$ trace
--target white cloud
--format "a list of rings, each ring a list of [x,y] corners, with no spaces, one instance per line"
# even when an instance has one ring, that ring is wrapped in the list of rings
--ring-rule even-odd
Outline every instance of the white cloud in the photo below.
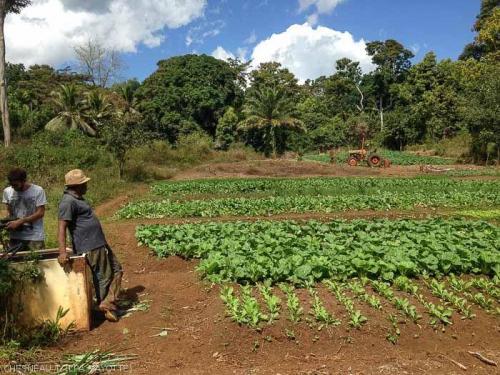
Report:
[[[307,17],[307,21],[310,25],[315,26],[318,22],[319,16],[322,14],[328,14],[332,12],[339,4],[346,0],[299,0],[299,12],[303,12],[307,11],[311,8],[314,8],[314,11]]]
[[[247,39],[245,39],[244,43],[247,44],[254,44],[257,40],[257,36],[255,31],[254,29]]]
[[[222,30],[226,25],[223,20],[217,20],[209,22],[205,22],[199,25],[190,28],[186,36],[185,43],[187,47],[194,43],[199,44],[203,44],[206,38],[214,37],[220,34]]]
[[[81,10],[92,12],[99,13],[109,8],[109,6],[112,2],[112,0],[88,0],[84,1],[80,0],[62,0],[63,6],[64,4],[65,9],[76,11]]]
[[[307,10],[311,7],[313,7],[316,9],[316,13],[320,14],[324,14],[332,12],[335,7],[346,0],[299,0],[299,12],[303,12]]]
[[[318,22],[319,18],[319,15],[317,13],[313,13],[307,17],[307,23],[312,26],[316,26]]]
[[[225,49],[221,46],[218,46],[210,55],[218,59],[226,61],[230,59],[236,59],[236,58],[243,62],[247,61],[248,48],[244,47],[238,47],[235,54]]]
[[[302,25],[292,25],[284,33],[274,34],[266,40],[260,42],[255,48],[252,55],[252,65],[255,69],[260,63],[277,61],[294,73],[301,81],[317,78],[322,75],[334,74],[335,64],[338,59],[346,57],[354,61],[359,61],[364,72],[370,71],[374,68],[365,50],[366,44],[363,39],[356,41],[349,32],[341,32],[322,26],[315,28],[306,23]]]
[[[24,9],[21,14],[11,14],[7,16],[5,28],[7,53],[7,60],[13,62],[21,62],[27,65],[38,63],[45,63],[55,65],[73,59],[73,46],[90,38],[98,39],[108,47],[124,52],[135,52],[138,45],[142,43],[149,47],[155,47],[161,44],[164,39],[163,28],[177,28],[188,24],[195,19],[201,17],[207,4],[207,0],[98,0],[81,1],[73,0],[34,0],[32,5]]]
[[[223,47],[219,46],[212,52],[211,56],[212,56],[218,59],[226,61],[230,59],[235,59],[235,55],[232,53],[224,49]]]
[[[237,56],[240,61],[245,62],[247,61],[248,48],[244,47],[239,47],[241,48],[237,48]]]

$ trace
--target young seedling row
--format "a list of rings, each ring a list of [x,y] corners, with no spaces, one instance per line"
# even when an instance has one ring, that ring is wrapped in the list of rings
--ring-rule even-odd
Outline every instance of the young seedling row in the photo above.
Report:
[[[353,301],[343,292],[344,286],[337,282],[330,280],[326,280],[324,283],[330,291],[336,298],[345,308],[350,318],[349,325],[355,328],[359,329],[362,325],[366,323],[368,319],[363,315],[359,309],[355,309]]]
[[[429,325],[435,330],[442,324],[443,332],[445,326],[453,324],[452,317],[454,309],[460,313],[463,319],[472,319],[476,316],[466,298],[459,296],[458,291],[464,293],[474,285],[491,286],[492,281],[482,278],[465,281],[453,276],[449,279],[455,292],[447,288],[445,283],[436,279],[425,278],[422,283],[440,302],[436,304],[425,297],[419,285],[406,277],[400,276],[394,280],[393,285],[380,280],[354,279],[344,282],[329,280],[323,282],[330,295],[344,307],[349,320],[345,322],[350,328],[361,329],[363,325],[368,323],[370,315],[366,316],[355,305],[354,301],[346,292],[351,290],[355,298],[372,309],[386,315],[389,325],[387,329],[386,339],[395,344],[401,334],[398,315],[386,309],[380,298],[368,292],[368,285],[382,298],[388,301],[403,319],[408,319],[421,327],[419,323],[422,318],[414,304],[408,298],[396,296],[394,288],[415,298],[429,317]],[[258,330],[283,318],[295,325],[302,321],[306,308],[310,317],[304,318],[311,328],[320,330],[326,327],[339,326],[342,322],[327,306],[316,288],[309,286],[305,289],[309,297],[308,307],[303,305],[294,286],[283,282],[279,286],[286,303],[276,294],[276,290],[267,283],[253,287],[249,285],[240,286],[237,294],[233,286],[222,286],[220,294],[228,317],[236,323]],[[490,313],[491,306],[488,302],[483,308]]]
[[[452,274],[449,279],[449,283],[452,289],[459,293],[462,293],[467,300],[484,309],[488,313],[492,315],[500,316],[500,308],[498,305],[498,299],[495,300],[491,297],[498,296],[498,288],[495,283],[482,278],[478,281],[473,280],[462,280]],[[477,290],[481,290],[484,292],[478,292]],[[474,288],[476,288],[475,292]]]

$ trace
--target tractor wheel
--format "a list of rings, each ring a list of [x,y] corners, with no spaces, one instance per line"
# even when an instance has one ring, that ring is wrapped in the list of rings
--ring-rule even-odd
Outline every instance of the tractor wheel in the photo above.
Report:
[[[368,165],[371,167],[376,167],[380,166],[382,160],[380,156],[376,154],[373,154],[369,156],[368,161]]]
[[[347,160],[348,165],[352,167],[356,167],[358,164],[358,160],[354,157],[349,157],[348,162]]]

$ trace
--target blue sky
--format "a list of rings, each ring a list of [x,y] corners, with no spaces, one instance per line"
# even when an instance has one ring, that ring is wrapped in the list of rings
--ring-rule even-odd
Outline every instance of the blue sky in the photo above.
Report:
[[[465,45],[473,39],[471,28],[475,18],[479,11],[480,2],[468,0],[422,0],[418,1],[402,0],[348,0],[336,7],[331,14],[321,14],[317,24],[340,31],[348,31],[357,40],[362,38],[368,41],[394,38],[416,52],[416,60],[420,60],[428,51],[435,51],[439,58],[449,58],[456,59]],[[299,12],[298,1],[288,0],[253,0],[209,0],[204,17],[190,24],[176,30],[165,30],[167,38],[161,46],[151,49],[141,45],[137,53],[126,54],[127,76],[143,79],[156,69],[156,61],[172,56],[194,52],[210,54],[219,46],[234,53],[239,48],[251,48],[257,43],[275,33],[283,33],[290,25],[305,23],[308,12]],[[218,27],[221,31],[218,35],[205,37],[187,47],[185,38],[194,27],[200,27],[206,32]],[[256,38],[255,43],[251,43],[253,34]]]
[[[142,80],[155,71],[157,61],[173,56],[191,53],[207,53],[222,59],[232,56],[255,60],[255,64],[273,59],[290,68],[301,80],[332,73],[335,60],[344,56],[360,61],[365,72],[371,70],[370,61],[363,50],[365,41],[396,39],[415,52],[417,62],[429,51],[435,51],[438,57],[456,59],[465,45],[473,39],[472,26],[480,7],[480,0],[85,0],[35,0],[21,15],[8,15],[6,26],[8,60],[27,64],[46,63],[56,66],[72,64],[74,56],[73,47],[87,38],[98,39],[110,47],[122,52],[127,67],[122,78],[135,77]]]

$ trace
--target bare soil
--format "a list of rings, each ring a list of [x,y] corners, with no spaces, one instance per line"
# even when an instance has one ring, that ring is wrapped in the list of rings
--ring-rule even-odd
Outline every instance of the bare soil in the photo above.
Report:
[[[208,284],[199,279],[195,271],[197,261],[187,261],[177,257],[157,259],[145,248],[135,246],[134,234],[135,225],[131,223],[107,223],[105,227],[106,233],[124,267],[126,274],[124,282],[125,298],[151,300],[151,309],[146,312],[137,312],[117,323],[104,322],[92,331],[72,337],[60,350],[75,353],[85,352],[96,348],[121,350],[138,355],[138,359],[130,363],[133,374],[251,374],[348,374],[455,374],[463,371],[449,359],[460,362],[474,374],[493,374],[496,369],[483,363],[469,355],[466,351],[478,351],[496,361],[500,361],[500,333],[499,320],[476,307],[477,316],[473,321],[461,320],[455,313],[454,324],[444,332],[432,330],[427,322],[428,316],[421,311],[424,317],[420,327],[411,323],[401,325],[401,338],[396,346],[385,340],[389,323],[386,316],[395,310],[387,304],[380,313],[361,303],[357,304],[370,320],[361,330],[349,329],[342,308],[323,290],[322,299],[331,303],[327,306],[337,317],[344,318],[342,326],[318,331],[303,322],[295,326],[283,316],[274,324],[258,332],[246,327],[240,327],[225,317],[223,305],[219,297],[219,288]],[[151,337],[160,332],[163,327],[172,329],[167,337]],[[301,290],[300,295],[304,306],[308,306],[307,292]],[[286,330],[296,335],[294,340],[287,337]]]
[[[298,162],[294,160],[286,159],[277,159],[275,160],[262,160],[244,161],[232,163],[222,163],[202,165],[179,173],[172,179],[177,180],[213,178],[258,177],[290,177],[341,176],[406,177],[412,177],[420,175],[432,175],[432,173],[425,173],[420,170],[420,166],[416,165],[412,166],[398,166],[394,165],[389,168],[371,168],[362,166],[354,167],[350,167],[346,164],[329,164],[317,162],[306,161]],[[449,166],[438,166],[441,168],[451,168],[455,170],[461,170],[482,169],[478,166],[453,165]]]
[[[176,257],[157,259],[147,248],[137,247],[134,235],[136,225],[147,221],[133,221],[121,222],[105,220],[104,228],[109,242],[124,266],[124,298],[135,300],[151,300],[150,311],[138,312],[115,323],[97,321],[96,327],[90,332],[74,334],[58,347],[51,350],[52,355],[87,352],[94,349],[121,351],[138,355],[137,359],[129,363],[131,374],[419,374],[498,374],[498,367],[492,367],[471,356],[467,351],[477,351],[500,364],[500,320],[475,307],[477,317],[472,320],[462,320],[455,313],[453,324],[444,331],[434,331],[427,322],[429,317],[422,311],[423,318],[420,326],[410,323],[400,324],[401,336],[397,345],[390,344],[385,338],[389,325],[387,315],[396,311],[386,303],[381,313],[362,303],[355,303],[370,320],[360,330],[349,329],[344,310],[326,290],[319,290],[327,308],[344,321],[341,326],[319,330],[303,321],[296,326],[283,316],[275,323],[258,331],[239,326],[225,317],[224,307],[219,297],[219,288],[200,280],[195,270],[198,261],[189,261]],[[198,167],[180,174],[175,179],[186,179],[216,177],[281,176],[353,176],[411,176],[420,174],[418,167],[381,169],[353,168],[276,160],[221,164]],[[281,215],[273,219],[284,219],[376,217],[425,217],[429,212],[367,212],[339,214]],[[125,196],[117,198],[96,209],[100,215],[109,216],[129,198]],[[304,305],[306,314],[309,309],[309,297],[304,290],[298,293]],[[149,222],[174,223],[193,222],[189,220],[158,220]],[[154,336],[164,328],[170,329],[167,337]],[[462,370],[457,363],[467,367],[467,371]],[[233,220],[236,218],[222,218],[216,220]]]

